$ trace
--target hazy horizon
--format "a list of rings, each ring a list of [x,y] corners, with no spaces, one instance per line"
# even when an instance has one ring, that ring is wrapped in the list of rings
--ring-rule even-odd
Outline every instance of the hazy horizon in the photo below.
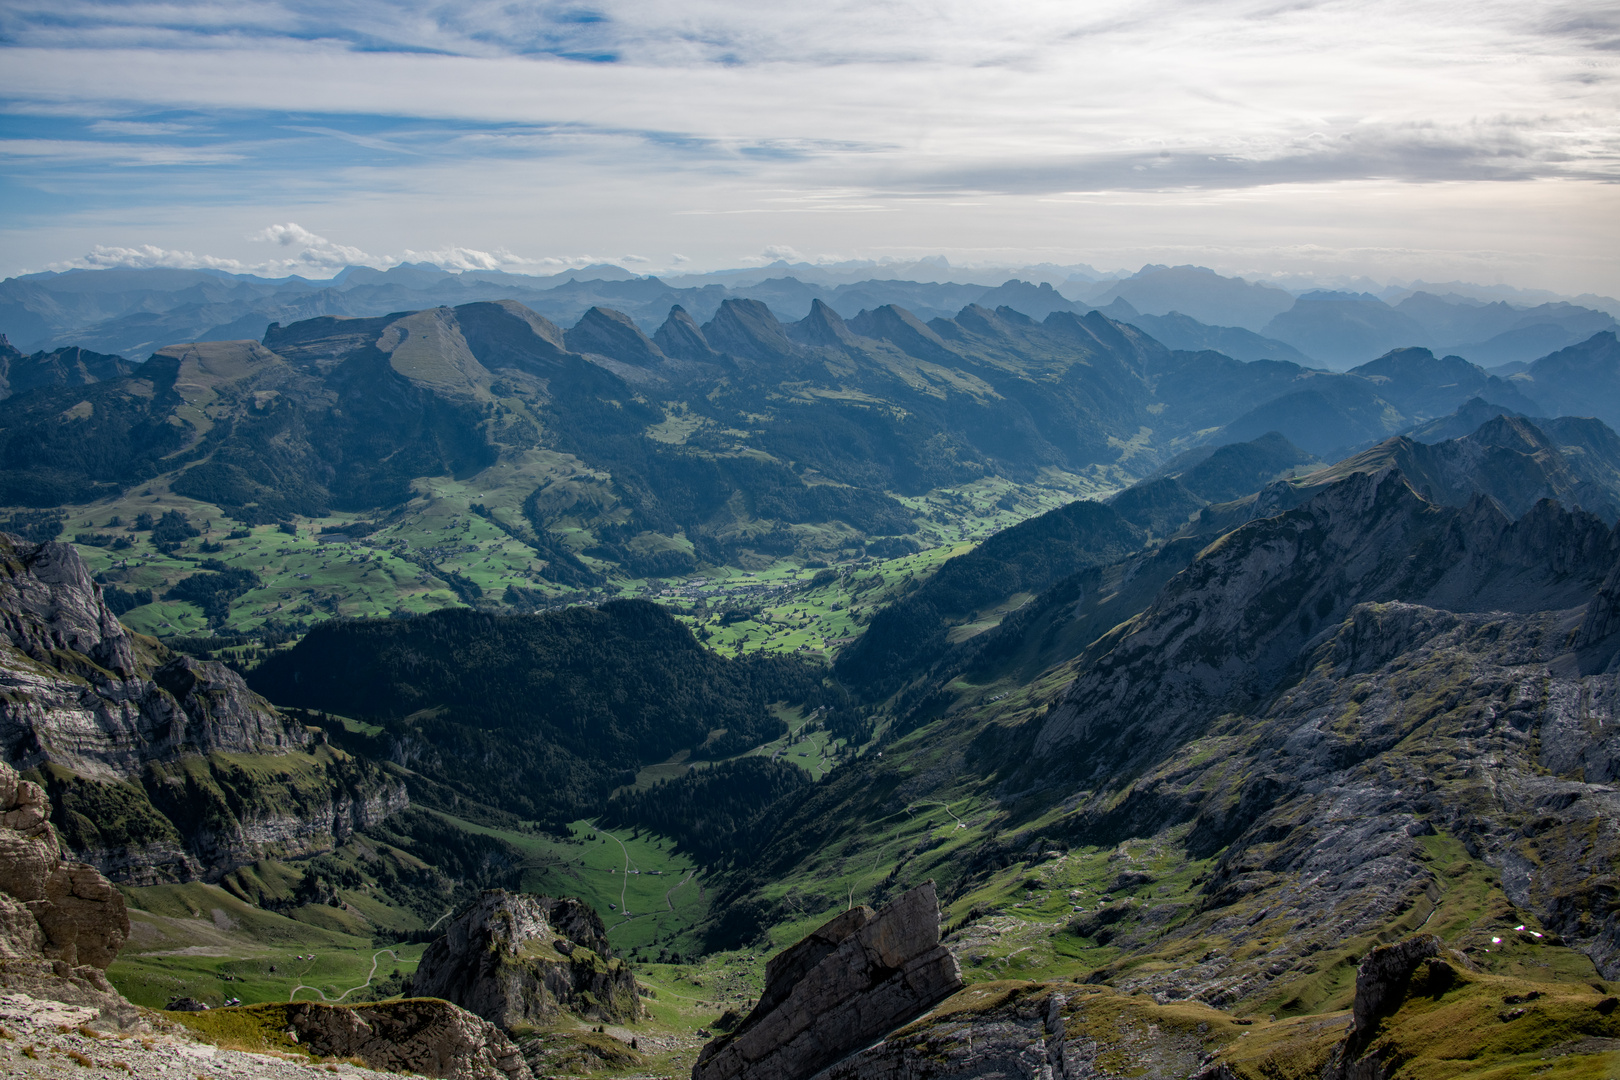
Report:
[[[147,5],[24,2],[0,11],[1,183],[8,206],[0,274],[94,266],[185,266],[323,278],[344,265],[410,262],[542,274],[605,261],[642,273],[679,274],[786,261],[945,258],[964,266],[1195,264],[1256,280],[1458,280],[1573,293],[1620,294],[1620,115],[1615,95],[1620,16],[1612,6],[1397,3],[1025,4],[1012,14],[954,2],[798,6],[786,11],[707,1],[672,7],[622,0],[588,6],[269,1]]]

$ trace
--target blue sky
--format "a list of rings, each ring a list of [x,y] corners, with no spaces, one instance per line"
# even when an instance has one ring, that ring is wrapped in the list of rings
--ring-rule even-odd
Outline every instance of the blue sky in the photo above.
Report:
[[[1620,295],[1620,4],[1153,1],[1134,3],[649,3],[100,2],[10,0],[0,7],[0,274],[77,265],[190,265],[327,275],[349,260],[384,265],[410,258],[542,273],[603,258],[656,272],[748,264],[785,251],[813,260],[943,253],[957,263],[1196,262],[1229,272],[1455,278]]]

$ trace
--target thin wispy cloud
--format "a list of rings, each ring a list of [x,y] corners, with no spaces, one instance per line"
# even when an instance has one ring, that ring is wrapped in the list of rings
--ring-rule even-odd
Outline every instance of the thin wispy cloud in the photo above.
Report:
[[[297,216],[353,224],[369,249],[453,250],[476,218],[449,201],[476,200],[489,220],[484,235],[538,251],[593,246],[585,222],[612,245],[678,248],[699,262],[732,261],[790,231],[794,247],[854,249],[864,242],[959,251],[997,227],[1015,248],[1053,237],[1038,200],[1076,193],[1155,192],[1195,207],[1197,191],[1274,191],[1384,185],[1388,229],[1419,238],[1427,227],[1412,186],[1462,183],[1497,191],[1498,220],[1525,205],[1514,184],[1564,184],[1553,205],[1597,223],[1598,235],[1533,214],[1515,244],[1530,256],[1620,240],[1620,10],[1608,5],[1405,2],[1030,2],[1011,10],[959,0],[764,5],[718,0],[684,3],[332,2],[21,3],[0,8],[0,98],[10,102],[0,134],[0,179],[29,230],[89,221],[130,205],[156,205],[204,166],[231,178],[241,216]],[[1467,261],[1448,225],[1413,246]],[[940,202],[967,197],[988,216],[953,227]],[[828,222],[880,212],[894,222],[881,235]],[[1080,257],[1098,222],[1073,221],[1066,247]],[[1164,215],[1140,219],[1144,250],[1159,243]],[[238,246],[244,229],[196,226]],[[1221,223],[1205,221],[1196,245],[1219,238]]]

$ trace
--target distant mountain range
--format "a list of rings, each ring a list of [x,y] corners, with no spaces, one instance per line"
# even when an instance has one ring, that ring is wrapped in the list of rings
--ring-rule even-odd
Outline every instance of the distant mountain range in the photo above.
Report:
[[[198,270],[108,270],[29,275],[0,282],[0,330],[25,351],[74,346],[137,360],[173,342],[262,338],[266,326],[326,315],[364,317],[480,301],[515,300],[557,323],[572,323],[596,305],[623,312],[649,334],[677,304],[701,323],[712,318],[724,299],[759,299],[784,321],[804,318],[818,299],[846,319],[891,303],[924,318],[948,318],[967,305],[1011,309],[1038,320],[1056,311],[1083,314],[1094,307],[1148,331],[1171,348],[1218,350],[1238,358],[1289,360],[1303,365],[1345,369],[1399,347],[1425,347],[1488,367],[1528,361],[1615,327],[1620,302],[1589,298],[1598,308],[1560,300],[1521,305],[1451,292],[1412,291],[1387,295],[1315,291],[1300,294],[1195,267],[1149,266],[1126,278],[1100,278],[1087,268],[1033,266],[990,286],[978,274],[960,282],[929,280],[951,271],[926,263],[878,268],[893,277],[857,277],[855,268],[831,271],[800,264],[661,280],[603,264],[548,277],[477,271],[450,273],[426,264],[404,264],[385,271],[352,266],[328,281],[262,278]]]
[[[1266,349],[1260,335],[1160,315],[1139,320],[1199,349],[1170,348],[1136,325],[1074,308],[1050,287],[1013,282],[975,294],[1048,311],[1039,321],[1014,307],[967,303],[947,319],[886,302],[845,316],[815,296],[800,319],[782,322],[767,302],[707,287],[689,295],[648,278],[559,285],[569,305],[614,290],[633,299],[632,312],[593,304],[562,325],[512,299],[363,317],[324,315],[267,327],[259,339],[164,346],[142,364],[74,348],[0,356],[14,393],[0,402],[0,506],[76,515],[89,545],[120,542],[91,521],[179,515],[147,541],[166,557],[133,570],[114,564],[105,578],[183,614],[191,603],[221,626],[280,612],[311,572],[252,529],[342,515],[338,536],[404,528],[386,548],[396,585],[380,593],[357,578],[316,596],[329,612],[374,613],[400,589],[443,589],[459,603],[532,605],[557,591],[694,573],[699,567],[805,565],[932,546],[968,523],[1132,484],[1186,451],[1278,435],[1306,459],[1334,460],[1479,403],[1519,416],[1589,415],[1620,426],[1620,347],[1608,329],[1502,377],[1459,358],[1406,347],[1339,374],[1280,359],[1235,360],[1196,335]],[[411,285],[477,290],[482,279],[411,267],[348,273],[349,291],[323,289],[326,298],[421,293]],[[471,526],[457,515],[428,527],[442,482],[473,485],[452,504],[500,531],[495,548],[443,540]],[[226,575],[194,598],[181,585],[193,547]],[[269,286],[199,275],[197,291]],[[198,538],[187,517],[238,524]],[[1372,309],[1370,300],[1308,302]],[[642,313],[665,304],[650,334]],[[1157,514],[1197,510],[1171,499]]]

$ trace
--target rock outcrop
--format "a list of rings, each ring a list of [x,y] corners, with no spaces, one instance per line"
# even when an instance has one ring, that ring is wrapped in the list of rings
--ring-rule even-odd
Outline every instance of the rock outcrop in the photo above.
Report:
[[[0,751],[23,770],[52,762],[85,777],[103,780],[135,776],[146,762],[171,758],[183,752],[279,753],[306,747],[310,733],[249,690],[239,675],[222,665],[144,649],[103,603],[100,590],[73,546],[60,543],[30,544],[0,533],[0,675],[10,692],[0,702]]]
[[[43,789],[0,762],[0,989],[97,1009],[106,1023],[121,1027],[136,1021],[136,1011],[109,983],[104,975],[130,933],[130,924],[122,897],[93,866],[64,861],[61,845],[47,815],[49,808]]]
[[[358,1059],[370,1068],[452,1080],[532,1080],[532,1074],[516,1045],[497,1026],[448,1002],[428,999],[408,999],[367,1005],[345,1006],[303,1002],[273,1007],[285,1010],[285,1028],[301,1045],[322,1056]]]
[[[377,768],[325,751],[302,724],[278,711],[224,664],[174,655],[157,642],[129,633],[107,607],[84,562],[70,544],[31,544],[0,533],[0,760],[49,778],[62,838],[78,855],[112,878],[132,885],[201,878],[212,880],[267,855],[306,855],[329,849],[351,831],[371,825],[407,804],[403,786]],[[229,800],[199,777],[194,758],[215,762],[220,754],[268,756],[277,759],[267,771],[284,775],[264,788],[296,793],[296,806],[275,794],[256,801],[252,788],[235,782]],[[128,818],[132,802],[142,827],[120,833],[96,810],[104,784],[118,786],[119,818]]]
[[[706,1045],[693,1069],[693,1080],[798,1080],[811,1076],[915,1018],[962,987],[958,960],[940,944],[939,906],[932,881],[907,892],[875,913],[863,906],[845,912],[769,962],[761,1001],[734,1031]]]
[[[1208,1007],[1184,1003],[1167,1007],[1103,987],[1019,982],[978,983],[947,999],[928,1015],[820,1072],[818,1080],[943,1080],[985,1077],[1028,1078],[1032,1080],[1095,1080],[1106,1077],[1182,1078],[1192,1076],[1216,1049],[1235,1041],[1250,1024]]]
[[[489,889],[449,924],[444,934],[426,949],[410,985],[412,994],[446,999],[506,1029],[554,1023],[566,1011],[591,1020],[625,1020],[640,1017],[641,1007],[632,972],[623,960],[613,955],[600,917],[587,905],[575,899],[561,899]]]

